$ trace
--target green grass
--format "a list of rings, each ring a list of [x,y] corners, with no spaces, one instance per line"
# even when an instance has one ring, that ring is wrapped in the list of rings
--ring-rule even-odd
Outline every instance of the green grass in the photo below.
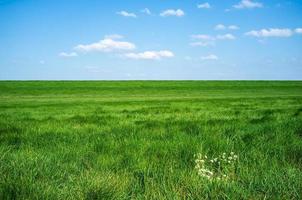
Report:
[[[227,82],[203,81],[168,81],[90,82],[24,82],[2,81],[0,85],[0,199],[302,199],[302,82],[231,81]],[[194,153],[207,154],[210,158],[232,150],[240,157],[232,180],[219,182],[207,180],[197,175],[194,159]]]

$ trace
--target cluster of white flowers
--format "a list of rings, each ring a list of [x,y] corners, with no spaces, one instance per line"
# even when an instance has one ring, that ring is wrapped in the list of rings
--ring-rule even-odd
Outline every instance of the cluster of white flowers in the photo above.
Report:
[[[227,155],[228,154],[224,153],[221,155],[212,159],[208,158],[207,155],[203,155],[199,153],[195,155],[195,164],[196,162],[195,169],[196,169],[199,176],[206,178],[210,180],[225,180],[230,178],[230,176],[234,175],[235,171],[236,164],[238,159],[238,156],[233,152],[232,152]]]

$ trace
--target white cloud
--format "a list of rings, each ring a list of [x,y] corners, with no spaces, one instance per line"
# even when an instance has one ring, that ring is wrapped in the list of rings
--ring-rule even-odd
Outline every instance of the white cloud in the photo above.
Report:
[[[211,41],[200,41],[196,42],[193,42],[189,44],[192,46],[203,46],[201,47],[214,46],[215,44],[215,42]]]
[[[225,34],[223,35],[218,35],[216,38],[219,40],[233,40],[237,38],[233,35],[231,34]]]
[[[199,34],[196,35],[192,35],[190,36],[194,39],[207,40],[209,41],[210,40],[215,40],[215,38],[209,35]]]
[[[206,3],[200,4],[197,5],[197,8],[206,9],[212,8],[211,7],[211,6],[207,1]]]
[[[140,53],[129,53],[125,54],[125,57],[133,59],[138,59],[155,60],[160,60],[162,58],[167,58],[174,57],[174,55],[171,51],[165,50],[161,50],[163,51],[147,51]]]
[[[256,31],[257,30],[248,31],[250,32],[245,33],[245,35],[256,37],[289,37],[293,35],[293,31],[289,29],[284,29],[273,28],[269,29],[264,29]]]
[[[61,57],[75,57],[79,55],[75,52],[68,53],[64,52],[62,52],[58,55]]]
[[[196,41],[189,44],[192,46],[200,46],[204,47],[209,46],[214,46],[215,44],[215,37],[213,37],[209,35],[197,34],[199,35],[191,35],[191,38],[195,40],[199,40],[200,41]]]
[[[225,29],[233,30],[237,30],[240,28],[238,26],[234,25],[226,26],[223,24],[219,24],[215,26],[214,29],[217,30],[227,30]]]
[[[215,46],[216,41],[219,40],[234,40],[237,38],[233,35],[228,33],[228,34],[213,36],[200,34],[198,35],[191,35],[191,38],[196,41],[190,43],[191,46],[200,46],[204,47],[211,46]]]
[[[128,11],[121,11],[117,12],[117,14],[125,17],[131,17],[136,18],[137,17],[136,14],[127,12]]]
[[[219,24],[215,26],[215,30],[225,30],[226,28],[226,26],[222,24]]]
[[[40,60],[39,62],[42,66],[43,64],[44,66],[45,62],[44,60]]]
[[[141,10],[141,12],[147,14],[147,15],[151,15],[151,11],[147,8],[143,8],[145,9]]]
[[[120,39],[124,38],[124,36],[117,34],[113,34],[109,35],[106,35],[105,38],[108,39]]]
[[[263,6],[263,4],[259,2],[255,2],[251,0],[242,0],[242,1],[235,5],[233,5],[234,8],[239,9],[249,9],[258,8],[262,8]]]
[[[211,54],[206,56],[201,57],[201,60],[218,60],[218,56],[214,55],[215,54]]]
[[[230,30],[237,30],[240,28],[238,26],[234,25],[226,26],[222,24],[217,24],[214,29],[218,31],[229,29]]]
[[[295,31],[297,34],[302,34],[302,28],[296,28]]]
[[[233,40],[237,38],[233,35],[228,33],[229,34],[219,35],[218,35],[215,37],[208,35],[202,35],[204,34],[196,35],[191,35],[192,39],[195,39],[204,41],[208,41],[223,40]]]
[[[232,25],[228,26],[228,29],[233,30],[238,30],[239,28],[239,27],[235,25]]]
[[[180,17],[185,15],[184,11],[183,11],[180,9],[175,10],[171,9],[167,9],[169,10],[166,10],[160,13],[160,16],[164,17],[171,16],[175,16]]]
[[[100,51],[105,52],[109,52],[119,50],[132,50],[136,48],[135,44],[128,42],[122,41],[118,41],[108,38],[104,38],[106,39],[101,40],[98,42],[90,44],[85,45],[81,44],[76,46],[74,49],[80,51],[85,52]]]

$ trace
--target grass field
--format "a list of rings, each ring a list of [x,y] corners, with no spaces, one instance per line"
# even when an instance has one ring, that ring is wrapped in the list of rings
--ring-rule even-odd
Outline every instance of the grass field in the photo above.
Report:
[[[203,81],[166,81],[92,82],[24,82],[2,81],[0,85],[0,199],[302,199],[302,82],[231,81],[227,82]],[[204,178],[197,173],[194,154],[200,153],[212,159],[224,153],[233,152],[239,156],[228,179],[220,180]]]

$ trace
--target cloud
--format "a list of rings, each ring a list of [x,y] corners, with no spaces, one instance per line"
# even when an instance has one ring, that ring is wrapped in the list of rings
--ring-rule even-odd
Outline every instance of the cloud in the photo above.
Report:
[[[239,28],[239,27],[235,25],[232,25],[228,26],[228,29],[233,30],[238,30]]]
[[[79,55],[75,52],[68,53],[64,52],[62,52],[58,55],[61,57],[75,57]]]
[[[191,38],[196,39],[205,40],[209,41],[210,40],[215,40],[215,38],[209,35],[199,34],[195,35],[191,35]]]
[[[211,54],[206,56],[201,57],[201,60],[218,60],[218,56],[214,55],[215,54]]]
[[[113,34],[109,35],[106,35],[105,38],[108,39],[120,39],[124,38],[124,36],[117,34]]]
[[[238,26],[234,25],[226,26],[222,24],[218,24],[213,28],[216,30],[227,30],[225,29],[232,30],[237,30],[240,28]]]
[[[238,9],[249,9],[258,8],[262,8],[263,6],[263,4],[259,2],[254,2],[251,0],[242,0],[242,1],[235,5],[233,5],[233,8]]]
[[[281,29],[275,28],[271,28],[269,29],[264,29],[256,31],[257,30],[248,31],[250,32],[245,33],[245,35],[256,37],[289,37],[293,35],[293,31],[289,29]]]
[[[200,34],[198,35],[191,35],[191,38],[196,40],[200,40],[206,42],[212,42],[218,40],[233,40],[237,38],[233,35],[229,33],[227,34],[214,36]]]
[[[76,46],[74,49],[79,51],[86,52],[98,51],[105,52],[110,52],[118,50],[132,50],[136,48],[135,44],[128,42],[122,41],[118,41],[108,38],[104,38],[106,39],[101,40],[98,42],[90,44],[85,45],[81,44]]]
[[[129,17],[136,18],[137,17],[136,14],[127,12],[128,11],[121,11],[117,12],[117,14],[125,17]]]
[[[216,25],[214,29],[217,30],[225,30],[226,28],[226,26],[222,24],[217,24],[219,25]]]
[[[295,33],[300,34],[302,34],[302,28],[296,28],[295,31]]]
[[[233,40],[237,38],[233,35],[231,34],[225,34],[223,35],[219,35],[215,37],[219,40]]]
[[[44,60],[40,60],[39,62],[42,66],[43,65],[46,63]]]
[[[209,41],[201,41],[197,42],[193,42],[189,44],[192,46],[203,46],[201,47],[214,46],[215,44],[215,42]]]
[[[211,8],[211,6],[207,1],[206,3],[200,4],[197,5],[197,8],[203,9],[207,9]]]
[[[183,11],[180,9],[175,10],[171,9],[167,9],[169,10],[166,10],[160,13],[160,16],[164,17],[171,16],[175,16],[180,17],[185,15],[184,11]]]
[[[200,34],[196,35],[191,35],[191,38],[196,41],[190,43],[190,46],[200,46],[204,47],[211,46],[215,46],[216,41],[219,40],[234,40],[237,38],[233,35],[228,33],[228,34],[213,36]]]
[[[204,47],[209,46],[214,46],[215,44],[215,42],[216,38],[209,35],[197,34],[199,35],[191,35],[191,38],[195,40],[199,40],[199,41],[190,43],[191,46],[200,46]]]
[[[173,52],[167,50],[164,50],[160,51],[147,51],[140,53],[128,53],[124,55],[126,57],[132,59],[137,59],[154,60],[160,60],[162,58],[167,58],[174,57],[174,56]]]
[[[234,25],[226,26],[222,24],[218,24],[213,28],[218,31],[224,30],[228,30],[226,29],[231,30],[237,30],[240,28],[238,26]]]
[[[147,8],[143,8],[145,9],[141,10],[141,12],[147,14],[147,15],[151,15],[151,11]]]
[[[191,46],[204,46],[202,47],[210,46],[214,46],[215,44],[215,38],[209,35],[204,35],[201,34],[197,35],[192,35],[191,38],[195,40],[199,40],[199,41],[190,43]]]

